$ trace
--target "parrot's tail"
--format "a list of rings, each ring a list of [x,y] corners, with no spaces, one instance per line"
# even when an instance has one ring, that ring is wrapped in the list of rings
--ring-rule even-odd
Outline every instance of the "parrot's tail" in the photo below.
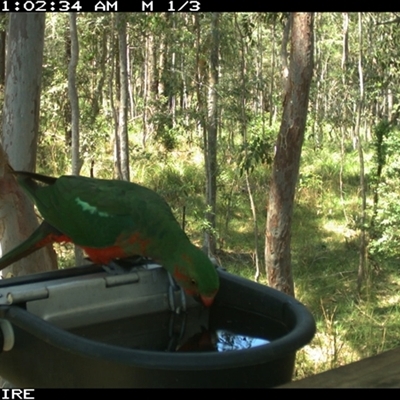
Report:
[[[37,182],[43,183],[47,185],[51,185],[56,182],[57,178],[47,176],[35,173],[23,171],[12,171],[13,174],[16,175],[19,184],[24,188],[28,190],[28,192],[33,192],[40,186]]]
[[[13,263],[43,247],[49,243],[60,242],[67,242],[71,240],[45,221],[43,221],[39,227],[33,232],[29,238],[12,250],[0,258],[0,271]]]

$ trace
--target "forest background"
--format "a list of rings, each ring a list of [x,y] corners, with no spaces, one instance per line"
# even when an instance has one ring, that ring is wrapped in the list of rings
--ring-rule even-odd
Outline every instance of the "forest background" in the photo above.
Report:
[[[284,105],[284,96],[290,62],[291,16],[284,13],[201,13],[197,14],[97,13],[68,14],[48,13],[45,18],[39,122],[37,139],[36,172],[56,176],[73,173],[100,178],[129,179],[154,189],[166,199],[191,240],[211,253],[227,271],[267,284],[264,254],[266,211],[272,168]],[[395,348],[400,344],[400,317],[399,302],[400,206],[397,200],[400,184],[399,94],[397,81],[400,77],[399,63],[400,13],[314,13],[314,68],[310,91],[307,121],[296,188],[292,223],[291,264],[296,298],[308,307],[316,319],[318,331],[312,343],[297,354],[296,379]],[[0,36],[0,85],[5,89],[6,48],[8,16],[3,13]],[[58,268],[67,268],[76,264],[71,247],[57,245]],[[207,184],[213,176],[215,180],[215,200]],[[214,136],[210,136],[209,121],[214,121]],[[3,103],[5,95],[2,89],[0,95]],[[4,111],[2,125],[6,123]]]

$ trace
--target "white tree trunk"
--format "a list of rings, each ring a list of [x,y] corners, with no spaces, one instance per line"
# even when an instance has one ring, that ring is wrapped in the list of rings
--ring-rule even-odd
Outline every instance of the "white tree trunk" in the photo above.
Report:
[[[117,13],[116,17],[119,45],[120,75],[120,93],[119,112],[118,135],[119,150],[120,158],[122,179],[129,181],[130,180],[129,157],[129,151],[128,128],[127,124],[128,110],[128,95],[127,56],[126,17],[123,13]]]
[[[1,138],[3,149],[0,145],[0,225],[1,255],[10,250],[27,238],[39,225],[31,203],[18,186],[7,165],[8,160],[14,169],[21,170],[34,171],[35,167],[39,116],[41,78],[43,51],[45,13],[11,13],[9,26],[5,98],[3,111],[2,134]],[[17,262],[0,272],[3,277],[12,275],[17,276],[57,268],[55,254],[50,246]]]
[[[71,148],[72,154],[72,175],[79,175],[82,164],[80,157],[80,148],[79,125],[79,107],[78,94],[76,86],[76,72],[79,56],[79,45],[77,32],[76,13],[73,12],[69,13],[71,41],[71,57],[68,68],[68,90],[71,109],[71,132],[72,144]]]

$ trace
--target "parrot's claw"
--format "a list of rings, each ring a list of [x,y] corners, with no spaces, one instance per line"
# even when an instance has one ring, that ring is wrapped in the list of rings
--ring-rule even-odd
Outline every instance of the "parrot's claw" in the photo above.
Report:
[[[145,267],[149,263],[149,259],[139,256],[134,256],[128,258],[113,260],[108,264],[102,266],[104,270],[108,273],[112,275],[118,275],[127,273],[139,267]]]
[[[128,272],[128,269],[120,265],[116,262],[115,261],[111,261],[108,265],[102,265],[102,267],[108,274],[113,275],[119,275],[124,274]]]

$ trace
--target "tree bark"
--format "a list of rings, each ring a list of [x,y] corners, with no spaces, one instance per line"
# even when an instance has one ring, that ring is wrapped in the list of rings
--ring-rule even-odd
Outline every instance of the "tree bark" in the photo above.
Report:
[[[294,286],[291,265],[291,230],[294,198],[299,169],[301,150],[303,142],[308,106],[309,92],[313,69],[313,13],[293,13],[291,17],[292,23],[290,62],[289,72],[284,100],[283,116],[277,140],[269,191],[269,198],[267,212],[266,241],[265,256],[269,285],[294,297]]]
[[[358,12],[359,44],[359,57],[358,61],[359,83],[360,89],[357,107],[357,116],[355,130],[355,135],[357,139],[360,169],[360,189],[362,202],[361,217],[360,226],[361,224],[360,245],[360,252],[357,281],[357,286],[358,294],[361,294],[361,288],[367,272],[367,251],[366,214],[366,185],[365,178],[364,153],[362,143],[362,139],[360,134],[361,116],[364,106],[364,100],[365,96],[364,87],[363,69],[362,64],[363,55],[362,46],[362,14]]]
[[[77,29],[77,15],[74,11],[69,13],[71,44],[71,55],[68,68],[68,89],[71,113],[71,151],[72,173],[74,175],[79,175],[83,162],[80,157],[80,142],[79,119],[79,101],[76,83],[76,71],[79,59],[79,45]],[[84,262],[84,255],[82,249],[77,246],[74,246],[75,261],[76,265],[82,265]]]
[[[27,238],[39,225],[32,205],[20,188],[11,172],[8,163],[16,170],[35,171],[37,140],[39,121],[40,95],[43,53],[45,13],[10,13],[8,32],[5,101],[4,100],[0,157],[0,226],[1,254],[5,253]],[[55,253],[49,245],[43,250],[37,252],[15,263],[1,272],[2,276],[17,276],[57,268]]]
[[[205,233],[205,247],[209,255],[215,255],[216,249],[216,239],[215,235],[216,221],[216,200],[217,192],[216,188],[217,166],[217,138],[218,116],[218,95],[217,91],[218,79],[219,36],[219,13],[212,13],[211,20],[211,42],[210,65],[210,77],[208,97],[208,119],[204,152],[205,152],[206,170],[207,181],[206,184],[206,205],[207,203],[206,218],[208,228]]]
[[[36,163],[37,137],[39,122],[39,112],[41,85],[41,75],[43,54],[45,14],[39,13],[19,13],[10,13],[9,31],[7,47],[6,87],[3,116],[2,143],[5,151],[13,168],[17,170],[35,171]]]
[[[82,164],[80,159],[79,114],[79,105],[78,94],[76,84],[76,72],[79,56],[79,46],[77,30],[76,13],[73,12],[69,13],[71,42],[71,56],[68,68],[68,90],[71,109],[71,122],[72,144],[71,148],[72,162],[72,175],[79,175]]]
[[[343,14],[343,37],[342,54],[342,58],[341,65],[342,69],[344,69],[348,62],[349,54],[349,44],[348,38],[349,34],[348,30],[349,24],[349,15],[346,11]]]
[[[118,138],[120,158],[122,179],[128,181],[130,180],[129,157],[129,146],[127,122],[128,114],[128,100],[129,92],[128,94],[127,55],[126,16],[122,13],[116,13],[116,22],[117,26],[119,47],[120,83],[119,117],[118,120]]]
[[[110,109],[113,119],[114,124],[110,124],[111,128],[110,136],[113,138],[114,170],[114,174],[117,179],[122,179],[121,165],[120,158],[119,147],[120,149],[118,134],[118,117],[116,108],[114,102],[114,79],[116,67],[115,66],[117,58],[115,48],[114,25],[114,14],[112,17],[112,27],[110,37],[110,41],[109,45],[110,53],[109,59],[111,64],[108,82],[109,93]]]

